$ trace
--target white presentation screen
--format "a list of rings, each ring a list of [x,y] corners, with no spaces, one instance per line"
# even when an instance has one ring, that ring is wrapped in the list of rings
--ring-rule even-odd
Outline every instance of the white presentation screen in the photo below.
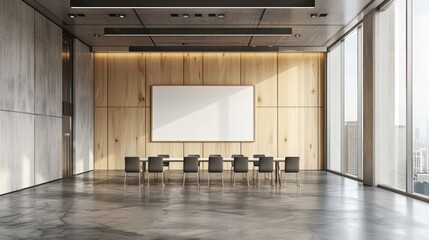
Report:
[[[254,141],[254,90],[253,86],[152,86],[152,130],[151,135],[152,141]]]

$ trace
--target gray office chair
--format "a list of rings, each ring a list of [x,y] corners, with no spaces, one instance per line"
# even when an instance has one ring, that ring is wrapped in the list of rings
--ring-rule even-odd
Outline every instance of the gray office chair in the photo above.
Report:
[[[234,159],[236,157],[244,157],[244,155],[240,154],[232,154],[231,157],[232,158]],[[232,161],[231,164],[231,180],[233,176],[232,177],[233,173],[234,165],[234,161]]]
[[[185,185],[185,174],[187,175],[190,173],[197,173],[197,184],[199,188],[199,170],[198,161],[198,157],[184,157],[183,168],[183,188]]]
[[[189,154],[188,157],[195,157],[200,158],[200,155],[198,154]],[[198,162],[198,167],[200,167],[200,162]]]
[[[223,155],[219,154],[210,154],[209,157],[220,157]]]
[[[299,172],[300,168],[299,167],[299,157],[285,157],[285,166],[284,171],[281,172],[281,176],[284,173],[296,173],[296,183],[298,187],[301,187],[301,180]],[[286,175],[284,178],[285,185],[286,187]],[[281,180],[280,181],[281,183]]]
[[[208,162],[208,186],[210,186],[210,174],[213,173],[220,173],[222,174],[221,178],[222,182],[222,187],[224,186],[223,171],[223,158],[219,156],[210,156]]]
[[[167,168],[168,172],[168,181],[170,178],[170,162],[163,162],[163,167]],[[158,157],[166,158],[170,158],[171,157],[167,154],[159,154]]]
[[[259,167],[259,161],[255,161],[257,162],[253,162],[253,179],[255,179],[256,166],[257,167]],[[254,153],[253,158],[257,158],[264,157],[266,156],[263,154],[255,154]]]
[[[139,175],[139,186],[141,186],[141,174],[144,169],[141,169],[140,166],[140,161],[139,157],[125,157],[125,172],[124,183],[124,187],[125,187],[127,183],[127,179],[128,173],[138,173]]]
[[[161,157],[149,157],[148,160],[148,186],[150,186],[150,174],[153,173],[161,173],[162,175],[162,184],[164,187],[164,173],[163,158]]]
[[[247,184],[249,187],[248,169],[248,157],[239,156],[235,156],[237,157],[234,157],[234,167],[233,172],[234,170],[233,177],[233,185],[235,188],[235,173],[241,173],[245,174],[247,180]]]
[[[273,165],[274,161],[273,157],[260,157],[259,160],[258,179],[258,184],[260,187],[260,180],[259,173],[270,173],[271,181],[271,183],[274,187],[273,180],[273,175],[274,169]]]

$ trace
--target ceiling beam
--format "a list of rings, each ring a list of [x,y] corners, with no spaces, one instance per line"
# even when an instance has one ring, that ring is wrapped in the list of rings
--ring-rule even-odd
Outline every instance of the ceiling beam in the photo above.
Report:
[[[171,36],[241,36],[292,36],[292,28],[104,28],[104,36]]]
[[[158,46],[154,47],[148,46],[129,46],[129,52],[278,52],[280,48],[276,47],[270,47],[258,46],[254,47],[242,46],[226,46],[222,47],[214,46],[164,46],[166,47]]]
[[[131,9],[150,8],[261,8],[259,9],[268,8],[315,8],[315,0],[70,0],[70,8],[110,8],[114,9],[125,8]]]

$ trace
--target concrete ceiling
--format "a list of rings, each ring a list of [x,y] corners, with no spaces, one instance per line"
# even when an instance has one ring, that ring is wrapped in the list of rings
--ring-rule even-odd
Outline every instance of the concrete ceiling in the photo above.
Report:
[[[27,3],[65,29],[90,46],[95,47],[159,46],[268,46],[291,47],[321,47],[325,46],[354,19],[366,9],[374,0],[316,0],[316,7],[312,9],[71,9],[69,0],[23,0]],[[235,27],[242,28],[291,27],[294,35],[299,33],[300,37],[187,37],[103,37],[104,28],[108,27],[165,28],[231,28]],[[311,13],[328,13],[327,17],[310,18]],[[110,17],[108,13],[125,14],[126,18]],[[85,17],[70,18],[68,14],[85,14]],[[224,14],[225,18],[210,17],[209,14]],[[189,14],[190,18],[182,18],[183,14]],[[171,14],[177,14],[179,17],[172,17]],[[201,17],[196,17],[195,14],[201,14]],[[100,38],[93,35],[99,34]]]

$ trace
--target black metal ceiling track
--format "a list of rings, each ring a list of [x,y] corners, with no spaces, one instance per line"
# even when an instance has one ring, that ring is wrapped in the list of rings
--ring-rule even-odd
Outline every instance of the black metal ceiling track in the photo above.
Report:
[[[104,28],[104,36],[292,36],[292,28]]]
[[[127,9],[138,8],[315,8],[315,0],[70,0],[70,8],[110,8],[114,9],[121,8],[129,8]]]
[[[255,47],[241,46],[226,46],[222,47],[214,46],[164,46],[166,47],[159,46],[155,47],[145,46],[129,46],[129,52],[278,52],[280,48],[276,47],[267,47],[259,46]]]

